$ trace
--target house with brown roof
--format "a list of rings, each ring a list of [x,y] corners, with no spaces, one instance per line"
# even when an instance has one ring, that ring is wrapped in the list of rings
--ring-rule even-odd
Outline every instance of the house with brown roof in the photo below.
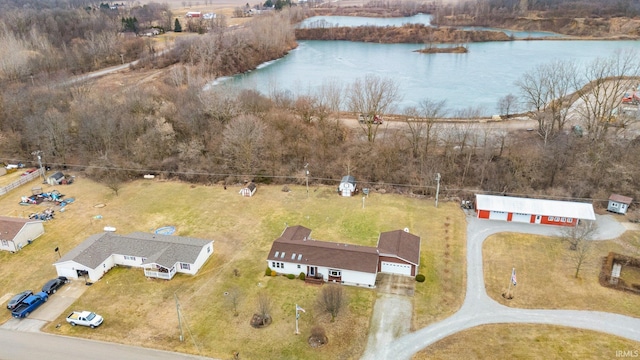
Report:
[[[633,200],[632,198],[625,196],[617,194],[612,194],[608,200],[608,205],[607,210],[611,212],[622,214],[626,214],[627,211]]]
[[[19,251],[23,247],[29,244],[44,233],[44,228],[43,221],[39,220],[8,217],[0,216],[0,250],[15,252]]]
[[[375,287],[375,283],[378,272],[389,272],[410,275],[417,273],[419,262],[420,238],[414,235],[407,236],[393,231],[381,234],[378,245],[383,244],[384,258],[380,256],[380,248],[315,240],[311,238],[311,230],[302,226],[287,227],[279,238],[274,241],[267,258],[269,268],[281,274],[292,274],[297,276],[301,273],[305,274],[307,279],[321,279],[328,282],[367,287]],[[382,271],[381,258],[385,264]],[[409,266],[409,271],[405,270],[405,266]],[[405,246],[404,242],[412,242]],[[410,253],[417,250],[416,254]]]
[[[410,233],[406,230],[397,230],[381,233],[379,237],[377,247],[379,254],[379,272],[413,276],[417,275],[420,259],[420,237]]]

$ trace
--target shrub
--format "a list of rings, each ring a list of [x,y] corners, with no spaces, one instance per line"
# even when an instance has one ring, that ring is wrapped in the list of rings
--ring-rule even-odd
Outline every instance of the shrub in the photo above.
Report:
[[[271,276],[272,272],[273,271],[269,268],[271,267],[267,267],[265,271],[265,276]]]
[[[286,277],[289,279],[295,279],[295,275],[291,274],[287,274]]]
[[[305,273],[301,272],[298,277],[299,279],[304,281],[305,279]]]
[[[415,277],[415,279],[416,281],[421,283],[425,281],[425,276],[422,274],[417,274]]]
[[[277,274],[275,270],[272,270],[270,274],[272,277],[275,277]]]

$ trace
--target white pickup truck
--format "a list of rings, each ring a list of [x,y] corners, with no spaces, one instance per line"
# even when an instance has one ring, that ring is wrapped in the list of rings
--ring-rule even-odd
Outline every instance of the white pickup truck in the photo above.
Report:
[[[65,320],[73,326],[79,325],[88,326],[94,328],[100,325],[103,321],[103,317],[92,312],[86,311],[73,311]]]

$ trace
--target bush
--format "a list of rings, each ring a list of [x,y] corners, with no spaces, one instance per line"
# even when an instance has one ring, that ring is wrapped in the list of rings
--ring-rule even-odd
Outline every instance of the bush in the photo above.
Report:
[[[273,271],[269,268],[271,267],[267,267],[265,271],[265,276],[271,276],[272,272]]]
[[[305,279],[305,273],[301,272],[298,277],[299,279],[304,281]]]
[[[272,270],[270,275],[273,277],[275,277],[277,274],[275,270]]]
[[[295,275],[291,274],[287,274],[286,277],[289,279],[295,279]]]
[[[415,277],[415,279],[416,281],[421,283],[425,281],[425,276],[422,274],[417,274]]]

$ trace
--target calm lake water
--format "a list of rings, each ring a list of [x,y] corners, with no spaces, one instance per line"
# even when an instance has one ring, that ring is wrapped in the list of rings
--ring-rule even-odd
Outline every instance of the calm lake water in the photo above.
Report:
[[[401,97],[397,104],[396,113],[409,106],[414,106],[424,99],[446,100],[448,108],[454,111],[477,109],[484,115],[496,114],[499,99],[509,94],[518,95],[518,89],[514,84],[525,73],[532,70],[535,66],[557,60],[574,60],[582,67],[599,57],[607,57],[622,49],[640,49],[640,41],[587,41],[547,40],[542,41],[523,41],[472,43],[468,45],[469,52],[465,54],[421,54],[414,51],[423,47],[419,44],[383,44],[340,41],[300,41],[299,46],[283,58],[261,65],[257,70],[230,78],[225,81],[239,87],[256,89],[267,96],[275,90],[289,92],[292,96],[315,93],[324,82],[336,81],[345,86],[368,74],[374,74],[380,77],[393,79],[399,86]],[[352,21],[378,21],[383,20],[402,21],[398,19],[347,18]]]

